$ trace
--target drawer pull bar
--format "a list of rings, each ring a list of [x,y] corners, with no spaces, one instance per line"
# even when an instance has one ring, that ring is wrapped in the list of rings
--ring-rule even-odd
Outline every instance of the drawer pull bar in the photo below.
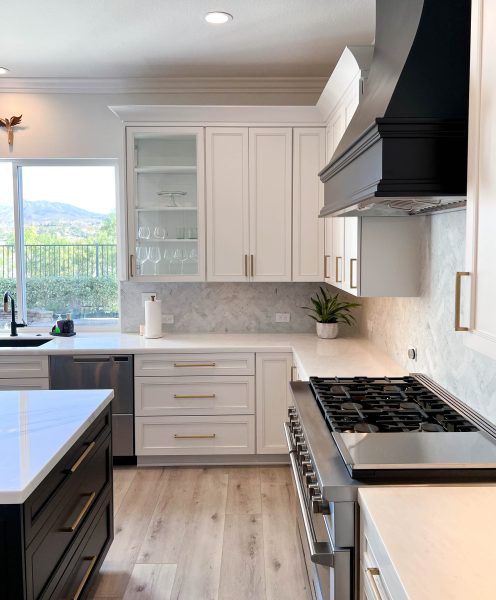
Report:
[[[214,362],[210,362],[212,363],[174,363],[174,367],[180,367],[178,368],[185,367],[189,367],[193,368],[202,367],[215,367],[216,363]]]
[[[174,398],[179,399],[197,399],[195,398],[204,399],[212,399],[216,397],[216,394],[195,395],[179,394],[174,394]]]
[[[374,567],[370,567],[366,569],[367,580],[368,578],[374,595],[374,600],[383,600],[376,582],[374,578],[380,575],[379,569]]]
[[[97,560],[97,556],[93,556],[89,557],[86,557],[82,560],[86,561],[90,561],[89,565],[72,599],[73,600],[77,600],[79,599],[84,588],[88,580],[92,573],[94,567]]]
[[[470,272],[456,272],[455,297],[455,331],[460,332],[465,332],[469,331],[469,327],[465,326],[461,326],[461,278],[464,277],[470,276]]]
[[[211,439],[216,437],[215,433],[211,434],[196,434],[188,435],[178,434],[174,434],[174,438],[177,439]]]
[[[63,528],[62,531],[67,532],[74,532],[77,528],[90,508],[94,501],[96,496],[96,492],[92,492],[89,496],[87,501],[78,515],[74,521],[73,524],[66,528]]]
[[[95,440],[88,445],[88,446],[71,468],[70,471],[71,474],[75,472],[85,460],[87,457],[91,452],[95,445]]]

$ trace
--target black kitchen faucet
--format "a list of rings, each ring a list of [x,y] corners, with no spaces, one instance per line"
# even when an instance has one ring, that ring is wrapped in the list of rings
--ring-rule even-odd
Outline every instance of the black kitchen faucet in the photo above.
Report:
[[[22,323],[17,323],[15,317],[15,302],[12,296],[8,290],[4,294],[4,312],[8,312],[9,308],[8,303],[10,298],[11,304],[11,336],[18,336],[17,329],[19,327],[26,327],[27,324],[23,321]]]

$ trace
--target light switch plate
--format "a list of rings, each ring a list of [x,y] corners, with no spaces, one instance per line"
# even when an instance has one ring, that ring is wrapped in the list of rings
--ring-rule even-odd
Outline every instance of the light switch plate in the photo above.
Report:
[[[152,295],[155,296],[155,299],[158,299],[157,294],[156,292],[153,291],[149,292],[141,293],[141,306],[144,307],[145,301],[150,300]]]
[[[162,315],[162,323],[165,324],[173,324],[174,322],[174,315],[172,314],[166,314]]]
[[[279,323],[289,323],[290,321],[290,313],[276,313],[275,316],[275,321]]]

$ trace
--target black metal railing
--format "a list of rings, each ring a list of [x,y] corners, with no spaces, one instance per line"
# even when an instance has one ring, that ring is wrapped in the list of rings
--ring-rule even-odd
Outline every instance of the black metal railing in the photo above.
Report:
[[[115,244],[97,244],[25,244],[24,249],[25,261],[24,265],[26,278],[61,277],[115,277],[117,272],[117,250]],[[16,278],[15,245],[0,245],[0,278]]]

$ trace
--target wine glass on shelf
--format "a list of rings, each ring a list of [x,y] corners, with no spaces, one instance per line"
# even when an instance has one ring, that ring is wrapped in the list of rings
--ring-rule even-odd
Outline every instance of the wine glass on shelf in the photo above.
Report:
[[[150,228],[147,226],[140,226],[138,230],[138,238],[141,239],[149,239],[150,237]]]
[[[186,259],[184,263],[184,272],[188,274],[195,274],[197,271],[198,253],[196,248],[192,248],[189,252],[186,252]]]
[[[144,265],[149,258],[149,248],[144,246],[137,246],[136,251],[136,258],[138,266],[139,272],[142,276],[144,273]]]
[[[167,230],[160,226],[158,226],[154,228],[154,235],[155,239],[160,240],[164,240],[167,236]]]
[[[161,260],[161,253],[159,247],[155,246],[154,246],[150,248],[149,253],[149,259],[154,265],[154,275],[158,275],[158,264]]]
[[[174,274],[182,274],[183,266],[183,251],[181,248],[177,247],[174,251],[171,264],[171,272],[174,272]]]

